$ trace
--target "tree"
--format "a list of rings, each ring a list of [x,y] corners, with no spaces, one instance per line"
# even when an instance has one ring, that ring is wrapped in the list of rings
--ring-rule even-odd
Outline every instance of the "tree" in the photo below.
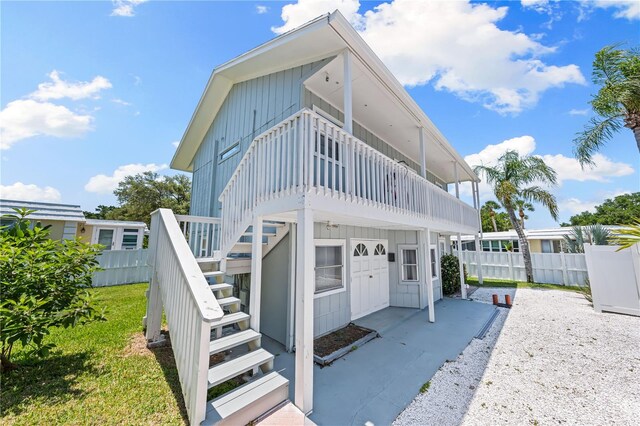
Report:
[[[509,150],[502,155],[495,166],[475,166],[474,171],[479,175],[483,175],[488,183],[493,186],[494,195],[507,212],[509,219],[519,238],[520,249],[523,254],[527,282],[533,282],[533,271],[528,242],[523,229],[515,213],[517,200],[521,199],[530,202],[538,202],[548,209],[552,217],[557,221],[558,209],[556,199],[551,193],[534,183],[539,183],[549,185],[556,185],[557,181],[556,173],[551,167],[547,166],[540,157],[530,156],[520,156],[517,151]]]
[[[612,232],[612,236],[611,243],[620,246],[620,247],[617,251],[629,248],[636,244],[640,244],[640,219],[635,219],[632,223],[628,225],[624,228],[615,230]]]
[[[598,224],[586,226],[587,227],[578,226],[574,226],[568,234],[564,236],[564,242],[566,247],[566,251],[570,253],[584,253],[584,244],[601,245],[607,245],[611,237],[611,232],[602,225]]]
[[[117,217],[118,213],[118,207],[112,206],[99,205],[95,210],[95,212],[91,212],[85,211],[83,213],[86,218],[93,219],[120,219]]]
[[[602,204],[595,207],[595,212],[586,211],[570,217],[569,223],[562,223],[562,226],[575,226],[577,225],[584,226],[596,224],[611,225],[625,225],[633,223],[638,218],[640,218],[640,192],[620,195],[612,199],[606,199]]]
[[[498,212],[497,210],[501,209],[500,205],[494,201],[487,201],[481,208],[481,220],[483,232],[498,232],[510,230],[510,221],[506,212]]]
[[[184,175],[166,176],[160,177],[157,173],[151,172],[144,173],[127,177],[119,183],[118,187],[114,192],[120,205],[118,209],[109,213],[110,218],[125,220],[141,221],[150,224],[150,214],[158,208],[171,208],[175,214],[189,214],[191,184],[189,178]]]
[[[96,256],[100,251],[100,246],[86,244],[77,239],[60,241],[49,239],[49,227],[43,227],[37,222],[33,227],[27,217],[34,210],[16,210],[17,215],[6,215],[15,223],[0,228],[0,293],[2,297],[0,304],[0,370],[6,371],[17,367],[10,361],[14,343],[20,342],[22,347],[39,356],[46,356],[55,345],[44,340],[52,327],[72,327],[104,317],[97,311],[88,290],[91,286],[92,274],[99,269]]]
[[[629,128],[633,133],[640,152],[640,56],[637,49],[623,50],[614,45],[605,47],[596,53],[593,65],[593,83],[600,86],[598,93],[590,101],[593,111],[597,114],[574,139],[574,154],[582,165],[593,164],[592,156],[598,151],[618,132],[624,127]]]
[[[535,211],[534,206],[530,203],[524,200],[520,199],[516,200],[515,205],[518,209],[520,220],[521,225],[524,230],[525,226],[525,219],[529,219],[528,215],[526,215],[525,211],[527,211],[531,212]]]

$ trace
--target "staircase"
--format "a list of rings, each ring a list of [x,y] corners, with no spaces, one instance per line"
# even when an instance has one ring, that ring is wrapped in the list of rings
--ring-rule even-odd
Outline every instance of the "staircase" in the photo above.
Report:
[[[179,216],[172,223],[165,211],[160,219],[167,228],[175,227],[185,238],[177,245],[185,244],[191,252],[170,260],[184,261],[183,270],[192,264],[197,265],[201,278],[187,279],[187,286],[193,286],[191,293],[195,296],[194,287],[201,291],[205,285],[221,310],[214,320],[206,323],[209,328],[208,333],[202,332],[202,339],[194,344],[200,353],[200,361],[207,354],[207,371],[197,369],[198,380],[192,380],[178,368],[190,424],[221,425],[225,424],[244,425],[253,421],[280,404],[288,400],[288,380],[274,370],[274,355],[261,347],[261,334],[250,328],[250,315],[241,310],[241,300],[235,296],[232,275],[249,272],[251,263],[252,229],[248,229],[225,258],[221,258],[219,252],[212,249],[217,219],[208,217],[210,223],[206,223],[204,218],[198,218],[186,226],[189,216]],[[263,228],[263,257],[288,233],[288,225],[266,221]],[[183,327],[172,324],[172,317],[167,300],[163,300],[170,331],[176,361],[190,355],[197,364],[197,355],[177,346],[190,337],[177,335]],[[236,378],[244,383],[232,390],[211,400],[203,398],[205,389],[193,389],[206,386],[206,390]],[[158,276],[167,262],[155,257],[154,277]],[[192,393],[194,400],[206,400],[206,411],[196,404],[190,404]],[[161,287],[170,283],[158,277],[157,284]],[[193,370],[190,363],[181,370]],[[162,239],[162,235],[156,235],[155,243]],[[149,306],[153,306],[151,294]],[[163,297],[168,293],[160,291]]]

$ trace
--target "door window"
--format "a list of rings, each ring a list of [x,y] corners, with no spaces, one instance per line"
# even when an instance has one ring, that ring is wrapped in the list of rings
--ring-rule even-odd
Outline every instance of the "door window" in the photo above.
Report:
[[[104,250],[111,250],[112,246],[114,230],[110,229],[101,229],[99,230],[98,239],[98,244],[102,245],[104,246]]]

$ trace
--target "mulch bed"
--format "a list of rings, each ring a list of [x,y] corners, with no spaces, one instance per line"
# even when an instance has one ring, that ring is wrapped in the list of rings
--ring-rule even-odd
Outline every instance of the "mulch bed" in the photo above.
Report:
[[[314,355],[321,357],[325,357],[343,348],[348,347],[362,338],[370,334],[373,330],[358,326],[352,323],[343,328],[321,337],[314,340]]]

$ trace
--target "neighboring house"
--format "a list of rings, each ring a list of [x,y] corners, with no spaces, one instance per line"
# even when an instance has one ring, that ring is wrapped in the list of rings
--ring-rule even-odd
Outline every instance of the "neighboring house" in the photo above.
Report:
[[[570,235],[573,227],[561,227],[559,228],[535,229],[525,229],[524,232],[529,243],[530,253],[559,253],[563,251],[563,247],[566,235]],[[486,232],[482,234],[481,250],[487,252],[507,252],[505,246],[511,242],[514,252],[519,252],[519,241],[517,233],[513,230],[501,232]],[[476,251],[475,235],[462,235],[462,250],[467,250]],[[606,226],[611,229],[619,228],[615,226]]]
[[[273,356],[260,347],[261,332],[296,352],[295,405],[307,414],[313,409],[313,339],[388,306],[428,308],[430,322],[435,321],[434,302],[442,297],[439,257],[450,248],[450,239],[478,232],[477,176],[375,54],[338,11],[316,19],[215,68],[172,161],[173,169],[192,172],[191,216],[175,216],[165,209],[152,214],[149,258],[153,264],[146,321],[148,340],[159,341],[162,312],[164,307],[191,424],[222,421],[244,425],[287,398],[288,381],[272,370]],[[259,367],[264,371],[248,384],[206,405],[206,389]],[[207,369],[210,355],[248,344],[251,352]],[[474,208],[447,192],[450,184],[458,195],[461,181],[472,181]]]
[[[71,239],[78,237],[89,244],[101,244],[105,246],[104,250],[126,250],[142,248],[146,227],[144,222],[86,219],[80,206],[64,204],[0,199],[0,213],[2,224],[8,224],[13,221],[4,215],[16,215],[15,208],[34,210],[28,217],[32,222],[39,222],[44,226],[50,226],[50,238],[56,240]]]

